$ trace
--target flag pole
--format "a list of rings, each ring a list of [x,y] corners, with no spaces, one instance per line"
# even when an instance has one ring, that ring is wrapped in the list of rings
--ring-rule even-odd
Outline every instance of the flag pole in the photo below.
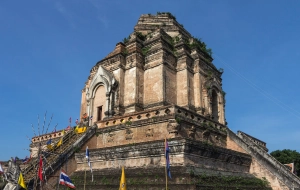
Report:
[[[38,149],[38,155],[37,153],[38,156],[37,163],[36,167],[37,171],[39,171],[39,167],[40,153],[41,149],[40,151],[41,147],[41,142],[39,142]],[[38,185],[38,180],[39,176],[38,172],[37,173],[36,171],[36,176],[34,184],[35,185],[35,189],[37,189]]]
[[[85,169],[84,182],[84,190],[85,190],[86,180],[86,171]]]
[[[166,184],[166,190],[168,190],[168,184],[167,171],[167,159],[165,159],[165,170]],[[165,158],[166,156],[166,137],[165,139],[165,144],[164,142],[165,146],[165,151],[164,149],[165,153]]]
[[[59,190],[60,181],[60,177],[62,169],[61,167],[60,172],[60,174],[58,180],[57,190]],[[60,159],[60,161],[61,161],[61,160]]]
[[[41,159],[42,159],[42,175],[43,175],[43,171],[44,171],[43,154],[41,154]],[[43,190],[43,181],[42,180],[40,180],[41,187],[40,188],[41,188],[41,190]],[[44,180],[44,176],[42,176]],[[45,174],[44,174],[45,175]]]
[[[64,172],[67,172],[68,166],[68,157],[69,156],[65,155],[65,167],[66,171]],[[61,142],[62,140],[61,144],[63,144],[63,139],[66,132],[65,131],[64,129],[64,133],[62,137],[61,138]],[[70,125],[68,126],[71,126],[72,119],[70,116],[69,123]],[[70,136],[72,135],[69,135],[69,142],[70,140]],[[66,189],[66,188],[67,187],[63,188]]]
[[[71,130],[73,130],[71,124],[72,126],[72,121],[69,120],[69,123],[70,129],[67,131],[72,132]],[[69,135],[69,137],[68,141],[70,141],[71,135]]]
[[[84,182],[84,190],[85,190],[86,180],[86,171],[85,169]],[[87,164],[88,162],[88,146],[86,149],[86,154]]]

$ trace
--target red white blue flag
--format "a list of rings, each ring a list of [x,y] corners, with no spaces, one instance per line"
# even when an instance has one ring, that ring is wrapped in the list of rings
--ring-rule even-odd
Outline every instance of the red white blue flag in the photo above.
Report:
[[[76,188],[74,184],[72,182],[68,175],[62,170],[60,174],[60,177],[59,184],[64,185],[70,188],[74,189]]]
[[[4,171],[0,162],[0,174],[4,173]]]
[[[31,154],[29,158],[26,156],[25,159],[22,159],[23,164],[27,164],[31,159]]]
[[[90,168],[92,175],[92,182],[93,180],[93,172],[92,167],[89,156],[89,150],[87,145],[86,150],[86,156],[87,162]]]
[[[169,153],[170,151],[167,140],[165,138],[165,151],[166,165],[167,173],[169,177],[170,179],[171,177],[170,168],[170,164]]]

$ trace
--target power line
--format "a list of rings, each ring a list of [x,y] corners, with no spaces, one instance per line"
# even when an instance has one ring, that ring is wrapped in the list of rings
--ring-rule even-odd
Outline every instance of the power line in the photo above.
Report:
[[[258,86],[250,80],[241,74],[237,71],[231,66],[221,59],[218,55],[214,54],[217,59],[219,59],[220,63],[221,63],[225,66],[232,72],[237,76],[247,83],[250,86],[256,90],[261,94],[279,106],[292,114],[300,119],[300,112],[299,112],[291,107],[287,105],[275,97]]]

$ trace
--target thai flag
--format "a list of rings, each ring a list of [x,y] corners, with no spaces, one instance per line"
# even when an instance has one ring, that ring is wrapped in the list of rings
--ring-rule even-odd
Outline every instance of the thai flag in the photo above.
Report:
[[[91,163],[89,157],[89,150],[87,145],[86,150],[86,155],[87,161],[91,171],[92,175],[92,182],[93,180],[93,173]]]
[[[93,118],[93,116],[90,116],[90,120],[94,119]]]
[[[75,123],[78,124],[78,120],[77,118]]]
[[[60,179],[59,184],[64,185],[70,188],[74,189],[76,188],[74,184],[72,182],[68,175],[62,170],[60,174]]]
[[[89,150],[87,145],[86,150],[86,156],[88,164],[92,171],[90,160],[89,157]]]
[[[0,162],[0,174],[4,173],[4,171]]]
[[[170,151],[167,140],[165,140],[165,151],[166,163],[167,173],[170,178],[171,178],[170,167],[169,153]]]
[[[22,159],[23,164],[24,164],[28,163],[31,159],[31,154],[29,159],[26,155],[25,159]]]

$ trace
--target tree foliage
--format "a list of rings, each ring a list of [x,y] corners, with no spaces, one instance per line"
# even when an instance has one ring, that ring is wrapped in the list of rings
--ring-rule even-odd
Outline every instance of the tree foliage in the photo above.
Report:
[[[277,150],[270,153],[273,157],[277,159],[280,163],[285,164],[294,163],[294,171],[297,176],[300,176],[300,153],[295,150],[285,149],[283,150]]]

